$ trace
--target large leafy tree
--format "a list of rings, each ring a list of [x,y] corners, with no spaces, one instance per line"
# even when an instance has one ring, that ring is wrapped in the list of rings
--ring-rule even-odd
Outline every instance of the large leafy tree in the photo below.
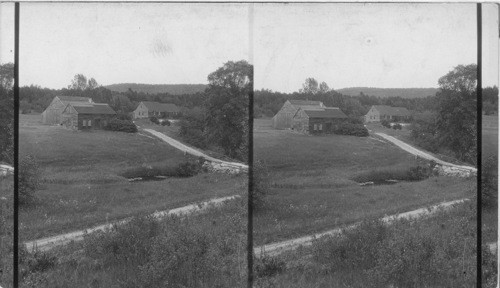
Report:
[[[208,76],[209,85],[206,90],[207,98],[205,105],[206,115],[206,132],[212,143],[215,143],[223,149],[225,154],[230,157],[242,160],[247,160],[248,143],[249,95],[253,86],[253,66],[243,60],[238,62],[229,61]]]
[[[299,90],[300,93],[311,94],[315,94],[319,92],[320,90],[320,88],[317,80],[313,78],[307,78],[303,84],[302,87],[303,88]],[[322,85],[324,83],[323,81]]]
[[[477,137],[477,95],[476,91],[477,79],[477,65],[471,64],[469,65],[459,65],[438,80],[440,90],[437,94],[437,113],[436,130],[438,139],[441,146],[449,149],[454,152],[459,159],[473,163],[476,163]]]
[[[0,161],[4,161],[9,163],[13,163],[13,121],[14,111],[13,92],[12,87],[14,79],[14,66],[11,62],[6,64],[0,65]]]

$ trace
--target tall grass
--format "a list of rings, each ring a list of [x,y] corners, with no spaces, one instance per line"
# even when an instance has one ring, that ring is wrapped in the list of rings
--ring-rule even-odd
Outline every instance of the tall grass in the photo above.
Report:
[[[449,211],[441,211],[434,216],[418,220],[399,220],[388,226],[379,221],[366,221],[356,228],[344,231],[342,235],[330,236],[315,240],[311,247],[280,256],[271,263],[279,263],[285,259],[289,263],[295,263],[279,273],[270,275],[261,272],[257,287],[416,287],[474,287],[476,282],[476,213],[474,200],[453,208]],[[488,269],[493,270],[492,263]]]
[[[224,206],[211,208],[206,214],[186,217],[172,217],[159,221],[148,217],[137,218],[125,225],[115,227],[109,231],[92,234],[85,237],[83,243],[74,246],[70,252],[67,248],[49,253],[25,254],[21,265],[25,272],[22,279],[23,287],[243,287],[246,282],[246,204],[243,199],[228,203]]]
[[[0,177],[0,286],[4,287],[12,287],[13,283],[13,215],[13,176],[8,177]]]

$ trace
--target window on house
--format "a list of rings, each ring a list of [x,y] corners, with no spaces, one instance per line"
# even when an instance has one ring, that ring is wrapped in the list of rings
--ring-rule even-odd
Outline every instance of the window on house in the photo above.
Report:
[[[88,126],[91,127],[91,120],[88,120]]]
[[[322,129],[322,124],[319,124],[318,129],[319,130],[321,131]]]
[[[314,131],[316,131],[318,127],[317,128],[317,124],[314,124]]]
[[[85,120],[82,121],[82,126],[85,127],[86,127],[87,123],[86,125],[87,121]]]

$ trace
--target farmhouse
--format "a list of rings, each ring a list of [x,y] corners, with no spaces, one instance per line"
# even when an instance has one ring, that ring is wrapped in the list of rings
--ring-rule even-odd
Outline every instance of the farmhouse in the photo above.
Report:
[[[306,110],[321,109],[325,107],[325,106],[322,102],[318,101],[298,100],[287,100],[282,107],[278,112],[272,119],[272,124],[275,129],[288,129],[292,128],[292,119],[299,109],[308,109]]]
[[[114,110],[106,104],[102,103],[71,103],[67,105],[62,114],[62,124],[69,128],[76,130],[97,129],[103,129],[107,124],[116,114]]]
[[[143,118],[155,117],[160,118],[177,118],[181,113],[180,108],[174,104],[170,103],[163,103],[155,102],[143,101],[139,103],[137,108],[133,111],[134,119]]]
[[[327,107],[320,109],[306,109],[300,108],[293,117],[292,122],[292,129],[304,133],[318,134],[319,133],[332,132],[333,128],[343,122],[348,118],[339,108],[335,107]]]
[[[68,104],[94,103],[91,98],[87,97],[60,96],[56,96],[42,114],[42,123],[52,125],[58,125],[62,123],[62,114],[64,110]]]
[[[371,108],[365,116],[365,122],[379,122],[383,120],[391,121],[395,122],[404,121],[408,121],[411,116],[410,112],[404,107],[394,107],[383,105],[375,105],[371,107]]]

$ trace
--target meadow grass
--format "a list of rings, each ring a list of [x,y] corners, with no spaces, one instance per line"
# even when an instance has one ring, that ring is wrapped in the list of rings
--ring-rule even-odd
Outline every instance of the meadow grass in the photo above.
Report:
[[[275,273],[259,273],[255,288],[276,287],[409,287],[474,287],[476,280],[476,205],[474,200],[456,206],[450,210],[439,212],[435,215],[414,221],[399,220],[388,226],[378,221],[370,220],[365,221],[355,229],[345,231],[342,235],[325,237],[315,240],[311,247],[301,247],[295,251],[290,251],[265,261],[260,260],[256,262],[256,271],[267,271]],[[281,264],[286,262],[285,269]]]
[[[42,188],[35,193],[36,200],[30,205],[21,207],[19,217],[20,221],[19,232],[22,241],[45,237],[101,224],[118,219],[136,215],[145,215],[156,211],[174,208],[216,197],[246,193],[247,175],[226,175],[214,173],[204,173],[188,178],[171,178],[161,181],[139,182],[131,183],[122,175],[128,171],[135,170],[139,171],[151,167],[174,167],[187,161],[196,161],[195,157],[189,156],[158,139],[150,138],[137,134],[107,131],[75,132],[59,126],[41,125],[34,115],[21,115],[19,156],[33,155],[37,161],[41,170]]]
[[[230,201],[221,206],[211,208],[200,214],[195,214],[184,217],[171,217],[160,220],[143,217],[137,217],[127,224],[115,227],[107,231],[91,234],[85,237],[84,241],[57,248],[45,253],[30,253],[22,251],[20,264],[22,287],[208,287],[244,287],[246,283],[246,203],[244,199]]]
[[[360,137],[333,135],[323,136],[310,136],[287,131],[273,130],[269,120],[256,119],[254,135],[254,159],[263,161],[269,167],[271,187],[266,198],[265,207],[256,212],[254,218],[254,242],[258,245],[294,238],[335,228],[341,225],[355,222],[368,218],[377,218],[389,214],[408,211],[435,203],[473,196],[476,183],[474,178],[467,179],[439,176],[416,182],[401,182],[391,185],[361,186],[352,179],[364,173],[373,173],[377,171],[406,171],[411,167],[421,164],[414,156],[389,143],[378,141],[369,137]]]

